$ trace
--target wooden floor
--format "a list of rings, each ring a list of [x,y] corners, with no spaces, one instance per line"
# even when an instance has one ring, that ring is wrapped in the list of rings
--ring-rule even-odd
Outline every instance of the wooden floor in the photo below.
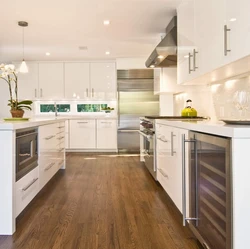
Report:
[[[139,156],[89,155],[77,153],[68,155],[66,171],[60,170],[17,219],[17,232],[12,236],[0,236],[0,249],[98,249],[198,249],[196,241],[188,229],[182,227],[181,215],[176,210],[159,184],[155,182],[143,165],[139,161]]]

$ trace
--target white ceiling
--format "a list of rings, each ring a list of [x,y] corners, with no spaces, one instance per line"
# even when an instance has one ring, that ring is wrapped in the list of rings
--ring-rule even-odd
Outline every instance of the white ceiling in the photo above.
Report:
[[[22,28],[18,26],[17,21],[27,21],[30,25],[24,29],[25,41],[25,58],[27,61],[32,60],[70,60],[101,59],[133,57],[146,57],[150,54],[164,32],[166,27],[170,20],[176,13],[175,8],[181,0],[69,0],[16,0],[8,1],[0,0],[5,2],[1,4],[0,13],[0,61],[22,60]],[[80,51],[78,46],[88,46],[88,51]],[[108,26],[103,26],[103,21],[107,19],[112,23]],[[45,52],[50,52],[52,56],[45,56]],[[105,51],[110,51],[110,56],[105,55]]]

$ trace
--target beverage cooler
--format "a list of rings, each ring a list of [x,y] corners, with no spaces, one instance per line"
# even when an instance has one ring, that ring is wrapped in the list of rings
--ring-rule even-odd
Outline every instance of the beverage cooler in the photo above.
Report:
[[[190,132],[190,136],[188,140],[183,137],[184,157],[185,159],[185,146],[189,143],[189,169],[186,168],[184,159],[183,164],[183,222],[184,226],[188,222],[191,229],[205,249],[232,249],[232,218],[231,163],[231,139],[229,138],[211,135],[200,133]],[[185,194],[189,192],[189,196]]]

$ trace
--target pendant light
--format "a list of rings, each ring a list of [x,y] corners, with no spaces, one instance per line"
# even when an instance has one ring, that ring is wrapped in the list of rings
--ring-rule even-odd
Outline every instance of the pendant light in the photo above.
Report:
[[[26,63],[24,59],[24,27],[27,27],[28,26],[28,22],[24,21],[20,21],[19,20],[18,25],[23,28],[23,38],[22,36],[23,40],[22,42],[23,48],[23,60],[20,66],[19,71],[21,73],[28,73],[28,68]]]

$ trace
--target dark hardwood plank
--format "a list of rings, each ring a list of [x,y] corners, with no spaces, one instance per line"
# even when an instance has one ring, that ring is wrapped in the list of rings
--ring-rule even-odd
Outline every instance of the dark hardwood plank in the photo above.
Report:
[[[12,236],[0,236],[0,249],[109,249],[199,249],[198,245],[188,228],[182,226],[180,214],[160,185],[150,175],[143,164],[139,162],[139,157],[135,155],[128,156],[108,154],[104,155],[96,153],[89,154],[77,153],[68,153],[67,158],[67,169],[58,172],[17,219],[17,232]]]

